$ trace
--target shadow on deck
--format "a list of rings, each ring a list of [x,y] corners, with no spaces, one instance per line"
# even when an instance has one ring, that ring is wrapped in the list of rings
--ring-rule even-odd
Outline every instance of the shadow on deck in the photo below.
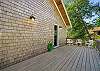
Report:
[[[2,71],[100,71],[100,58],[98,52],[94,49],[82,47],[72,46],[63,46],[63,47],[56,49],[51,52],[49,52],[45,53],[33,58],[27,60],[17,64],[1,70]]]

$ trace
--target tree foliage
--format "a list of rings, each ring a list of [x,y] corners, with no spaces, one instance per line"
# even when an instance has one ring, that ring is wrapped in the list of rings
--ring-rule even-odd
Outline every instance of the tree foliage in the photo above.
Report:
[[[96,21],[96,26],[99,27],[100,27],[100,19],[99,17]]]
[[[94,13],[98,15],[100,18],[100,2],[97,3],[93,5]]]
[[[74,35],[72,37],[74,38],[78,38],[82,39],[86,38],[87,33],[89,37],[90,37],[87,26],[86,22],[83,20],[89,18],[93,16],[92,14],[94,10],[94,8],[89,2],[89,0],[73,0],[75,1],[71,2],[71,4],[67,4],[65,5],[69,16],[71,21],[72,27],[70,31],[68,32],[72,32],[70,34]]]

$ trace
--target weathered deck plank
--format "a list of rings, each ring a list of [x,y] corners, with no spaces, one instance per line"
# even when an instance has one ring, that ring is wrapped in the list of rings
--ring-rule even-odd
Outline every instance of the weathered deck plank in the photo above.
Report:
[[[81,71],[82,65],[82,61],[84,56],[85,50],[83,47],[82,50],[83,50],[81,55],[80,58],[80,59],[77,64],[75,71]]]
[[[95,71],[98,71],[98,63],[94,55],[95,55],[95,54],[94,50],[90,50],[93,52],[91,52],[93,59],[94,63]],[[100,71],[100,70],[99,69],[99,71]]]
[[[87,48],[83,47],[71,46],[66,46],[59,48],[52,51],[53,52],[48,52],[44,54],[40,55],[30,59],[17,64],[1,70],[0,71],[100,71],[100,58],[97,51],[94,49]]]
[[[66,54],[62,56],[61,55],[61,59],[57,59],[56,62],[54,59],[54,62],[50,63],[50,64],[43,68],[42,67],[42,71],[56,71],[56,69],[62,62],[66,57],[67,56],[73,54],[71,52],[75,51],[75,49],[73,49],[64,53]]]
[[[82,62],[82,66],[81,71],[85,71],[86,69],[86,47],[85,49],[84,47],[85,51]]]
[[[95,71],[95,67],[94,62],[92,55],[91,49],[88,51],[90,52],[89,56],[90,60],[91,71]]]
[[[95,71],[100,71],[100,57],[99,57],[97,52],[94,50],[92,50],[92,52],[95,64]]]
[[[89,55],[90,55],[89,49],[87,47],[86,50],[86,66],[85,71],[91,71],[90,59]]]
[[[77,57],[75,61],[72,66],[71,70],[69,71],[76,71],[77,66],[79,61],[83,51],[81,48],[80,53]]]
[[[63,60],[61,64],[57,67],[55,71],[60,71],[63,67],[68,61],[72,56],[72,55],[76,53],[74,52],[78,49],[75,49],[75,51],[73,51],[71,55],[69,55],[64,59],[66,60]]]
[[[62,67],[61,71],[69,71],[76,57],[79,53],[78,49],[79,50],[78,48],[77,51],[66,61],[64,66]]]

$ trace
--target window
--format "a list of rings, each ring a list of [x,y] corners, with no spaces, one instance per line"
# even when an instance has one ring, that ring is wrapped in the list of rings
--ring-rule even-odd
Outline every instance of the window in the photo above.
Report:
[[[97,34],[100,35],[100,31],[98,31]]]

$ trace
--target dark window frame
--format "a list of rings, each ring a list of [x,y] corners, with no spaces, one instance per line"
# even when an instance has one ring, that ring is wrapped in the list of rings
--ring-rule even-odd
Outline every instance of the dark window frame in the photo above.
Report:
[[[100,31],[98,31],[97,34],[100,35]]]

